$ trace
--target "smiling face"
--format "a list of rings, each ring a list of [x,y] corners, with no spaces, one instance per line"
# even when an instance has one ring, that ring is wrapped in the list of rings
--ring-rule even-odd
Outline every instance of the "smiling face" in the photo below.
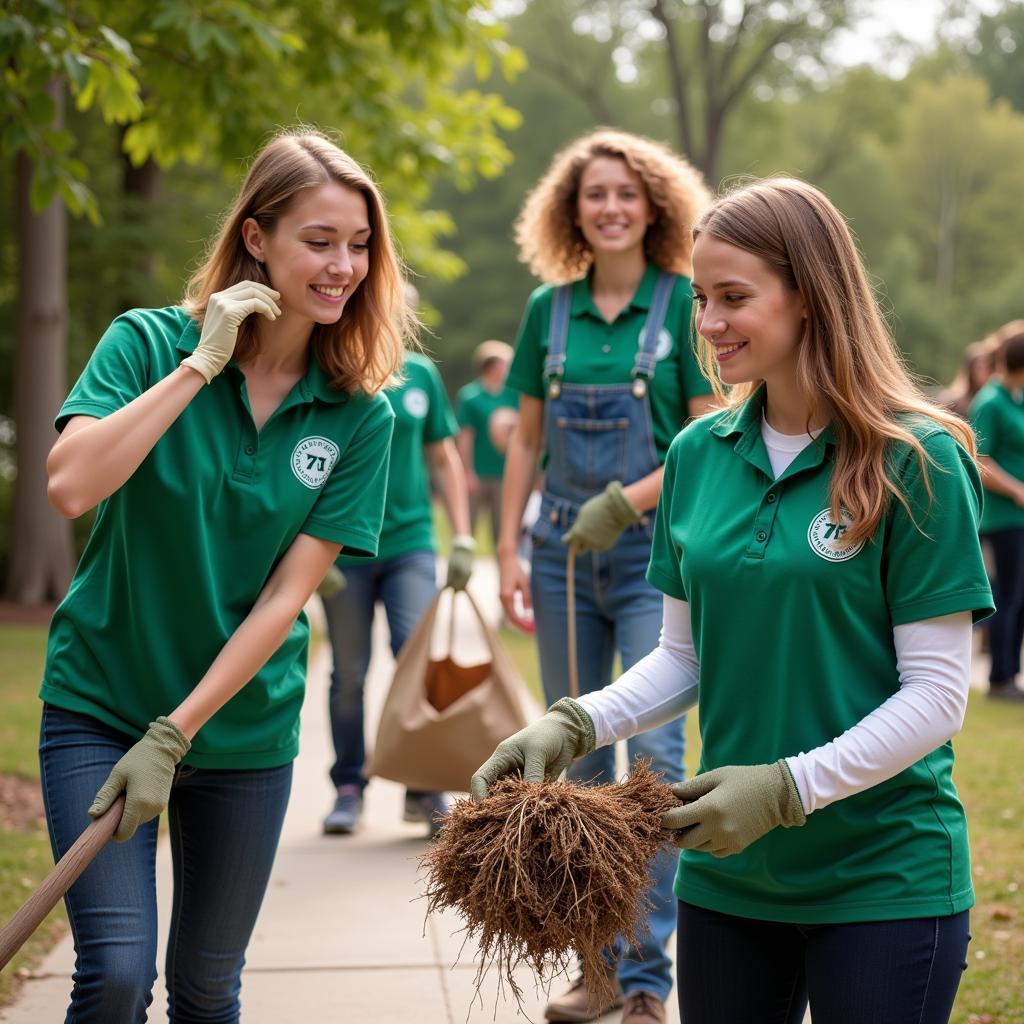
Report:
[[[628,253],[642,248],[648,226],[654,222],[655,215],[641,179],[620,157],[595,157],[585,168],[581,176],[577,199],[576,223],[595,255]]]
[[[301,191],[269,232],[263,231],[251,217],[243,225],[243,236],[249,252],[264,263],[271,286],[281,293],[280,305],[284,316],[328,325],[338,321],[347,302],[368,273],[370,225],[366,200],[360,191],[333,182]]]
[[[797,349],[804,332],[806,316],[804,303],[798,291],[792,288],[760,257],[707,234],[700,234],[695,243],[693,253],[694,272],[692,285],[697,306],[696,324],[699,333],[712,345],[721,379],[727,385],[759,380],[789,383],[796,379]]]

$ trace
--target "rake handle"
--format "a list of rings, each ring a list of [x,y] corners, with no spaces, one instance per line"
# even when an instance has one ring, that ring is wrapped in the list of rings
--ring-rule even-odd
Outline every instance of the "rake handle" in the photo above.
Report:
[[[91,822],[37,888],[0,932],[0,971],[4,968],[108,841],[120,823],[125,797],[122,793],[101,817]]]

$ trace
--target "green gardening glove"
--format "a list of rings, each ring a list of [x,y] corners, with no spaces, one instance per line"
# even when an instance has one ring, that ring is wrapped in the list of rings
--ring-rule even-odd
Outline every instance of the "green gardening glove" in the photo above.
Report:
[[[662,828],[675,834],[673,840],[677,847],[708,852],[717,857],[725,857],[739,852],[777,826],[790,827],[805,825],[806,817],[798,791],[785,760],[780,759],[776,763],[750,766],[727,766],[699,775],[693,779],[671,785],[672,792],[684,804],[665,812],[661,822]]]
[[[611,481],[604,491],[584,502],[572,527],[561,538],[562,542],[571,545],[579,554],[591,551],[607,551],[615,544],[624,529],[640,520],[642,513],[637,510],[625,495],[622,484],[618,481]]]
[[[123,790],[127,795],[120,823],[113,836],[115,841],[124,842],[130,839],[140,825],[158,816],[167,805],[176,766],[192,744],[177,725],[162,715],[151,723],[143,738],[133,745],[115,765],[108,778],[96,795],[88,813],[93,819],[101,816]]]
[[[595,749],[595,728],[592,720],[581,704],[570,698],[562,698],[553,704],[545,715],[501,743],[489,759],[472,777],[470,788],[472,799],[477,802],[485,798],[490,787],[504,776],[519,773],[525,782],[538,782],[556,779],[576,759]]]
[[[333,597],[342,592],[347,585],[346,578],[340,568],[333,564],[328,570],[323,579],[316,589],[317,594],[323,599],[328,599]]]
[[[476,545],[474,539],[467,535],[455,535],[452,539],[451,553],[448,562],[446,586],[457,591],[465,589],[471,576]]]

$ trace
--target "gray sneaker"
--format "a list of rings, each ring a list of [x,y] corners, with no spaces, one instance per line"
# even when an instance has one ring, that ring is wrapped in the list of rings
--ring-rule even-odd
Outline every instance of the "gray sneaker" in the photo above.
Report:
[[[338,787],[336,800],[333,808],[323,821],[323,834],[330,834],[345,835],[352,834],[357,829],[362,808],[362,793],[360,787],[355,785],[343,785]]]
[[[425,822],[428,826],[430,839],[436,836],[443,824],[443,818],[447,815],[449,808],[448,800],[443,793],[436,793],[414,794],[407,793],[404,800],[403,821],[410,823],[421,823]]]

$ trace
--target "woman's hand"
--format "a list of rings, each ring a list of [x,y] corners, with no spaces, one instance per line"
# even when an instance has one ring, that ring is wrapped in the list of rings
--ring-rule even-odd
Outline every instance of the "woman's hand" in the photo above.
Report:
[[[678,848],[705,851],[717,857],[725,857],[739,852],[777,826],[791,827],[805,825],[806,818],[797,788],[784,759],[774,763],[750,766],[727,766],[704,773],[690,780],[671,785],[672,792],[683,804],[664,813],[661,828],[673,833],[673,841]]]
[[[516,551],[503,554],[499,553],[499,596],[507,620],[523,632],[529,634],[534,632],[535,626],[532,616],[526,617],[520,614],[516,596],[519,595],[522,609],[528,612],[532,611],[529,581]]]
[[[115,841],[124,842],[130,840],[139,826],[156,817],[166,808],[177,764],[190,748],[190,742],[180,728],[168,718],[161,716],[151,723],[146,734],[124,754],[115,765],[107,780],[97,793],[88,812],[91,817],[98,818],[106,811],[122,791],[127,795],[120,823],[113,836]]]
[[[483,800],[487,795],[489,788],[506,775],[521,774],[524,781],[536,783],[556,779],[575,759],[595,750],[595,729],[592,719],[582,706],[570,698],[562,698],[554,704],[541,719],[529,725],[501,743],[489,759],[471,778],[471,796],[474,801]]]
[[[282,314],[277,302],[281,293],[259,282],[243,281],[223,291],[212,294],[208,301],[199,342],[194,352],[182,360],[182,365],[188,366],[200,373],[208,384],[221,372],[233,354],[240,325],[249,315],[257,313],[272,321]]]

